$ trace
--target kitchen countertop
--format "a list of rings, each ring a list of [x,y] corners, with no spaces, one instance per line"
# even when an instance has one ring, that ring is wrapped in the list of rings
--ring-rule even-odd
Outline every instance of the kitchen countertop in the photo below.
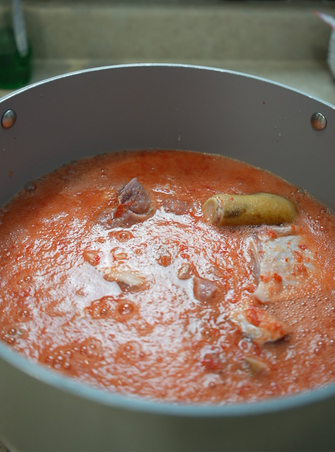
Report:
[[[23,3],[28,35],[33,51],[33,76],[31,82],[78,70],[108,65],[134,63],[170,63],[193,64],[227,69],[259,76],[298,89],[335,105],[335,86],[326,62],[330,28],[312,13],[315,9],[335,16],[335,4],[308,1],[291,2],[241,1],[227,2],[215,0],[174,0],[167,3],[162,0],[158,2],[102,0],[91,2],[87,0],[74,0],[70,3],[59,0],[28,0]],[[0,89],[0,97],[7,93]]]

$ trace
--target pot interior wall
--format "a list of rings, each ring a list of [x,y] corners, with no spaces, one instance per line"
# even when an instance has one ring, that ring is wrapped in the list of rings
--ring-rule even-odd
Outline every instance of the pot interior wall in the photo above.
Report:
[[[333,170],[335,158],[332,146],[335,136],[335,112],[332,107],[309,97],[263,80],[224,71],[180,66],[145,66],[136,66],[104,68],[62,77],[36,85],[3,99],[0,103],[0,117],[7,109],[13,109],[17,116],[16,124],[10,129],[0,128],[0,205],[4,203],[28,181],[38,177],[71,160],[99,153],[124,149],[158,148],[163,149],[183,149],[222,154],[239,159],[274,172],[296,185],[303,187],[328,206],[335,208]],[[327,117],[328,125],[324,131],[318,133],[312,129],[310,122],[311,115],[319,110]]]

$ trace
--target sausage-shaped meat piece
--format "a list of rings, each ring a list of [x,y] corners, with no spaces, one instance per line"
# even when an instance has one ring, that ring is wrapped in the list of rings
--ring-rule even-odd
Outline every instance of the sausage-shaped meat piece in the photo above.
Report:
[[[277,195],[266,193],[258,193],[250,195],[218,194],[213,196],[206,201],[203,206],[204,213],[208,220],[213,224],[219,226],[259,225],[263,224],[272,225],[278,225],[284,223],[291,223],[297,214],[297,210],[295,205],[292,201]]]

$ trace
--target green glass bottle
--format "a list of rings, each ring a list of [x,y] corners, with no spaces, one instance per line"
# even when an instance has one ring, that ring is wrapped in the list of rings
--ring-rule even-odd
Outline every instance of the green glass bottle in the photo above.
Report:
[[[12,0],[12,8],[0,1],[0,88],[5,89],[15,89],[24,86],[29,82],[31,75],[31,47],[28,42],[26,35],[25,27],[20,2],[20,0]]]

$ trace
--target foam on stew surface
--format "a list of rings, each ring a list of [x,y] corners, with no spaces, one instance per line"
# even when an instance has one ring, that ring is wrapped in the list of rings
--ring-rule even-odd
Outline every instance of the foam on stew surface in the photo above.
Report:
[[[270,173],[224,157],[181,151],[131,151],[102,155],[69,164],[28,185],[0,211],[0,338],[30,359],[84,382],[110,391],[169,401],[220,404],[259,400],[297,393],[334,381],[335,341],[335,216],[306,193]],[[263,226],[217,227],[205,221],[202,204],[215,193],[251,194],[259,192],[272,193],[287,197],[297,205],[298,214],[292,225]]]

